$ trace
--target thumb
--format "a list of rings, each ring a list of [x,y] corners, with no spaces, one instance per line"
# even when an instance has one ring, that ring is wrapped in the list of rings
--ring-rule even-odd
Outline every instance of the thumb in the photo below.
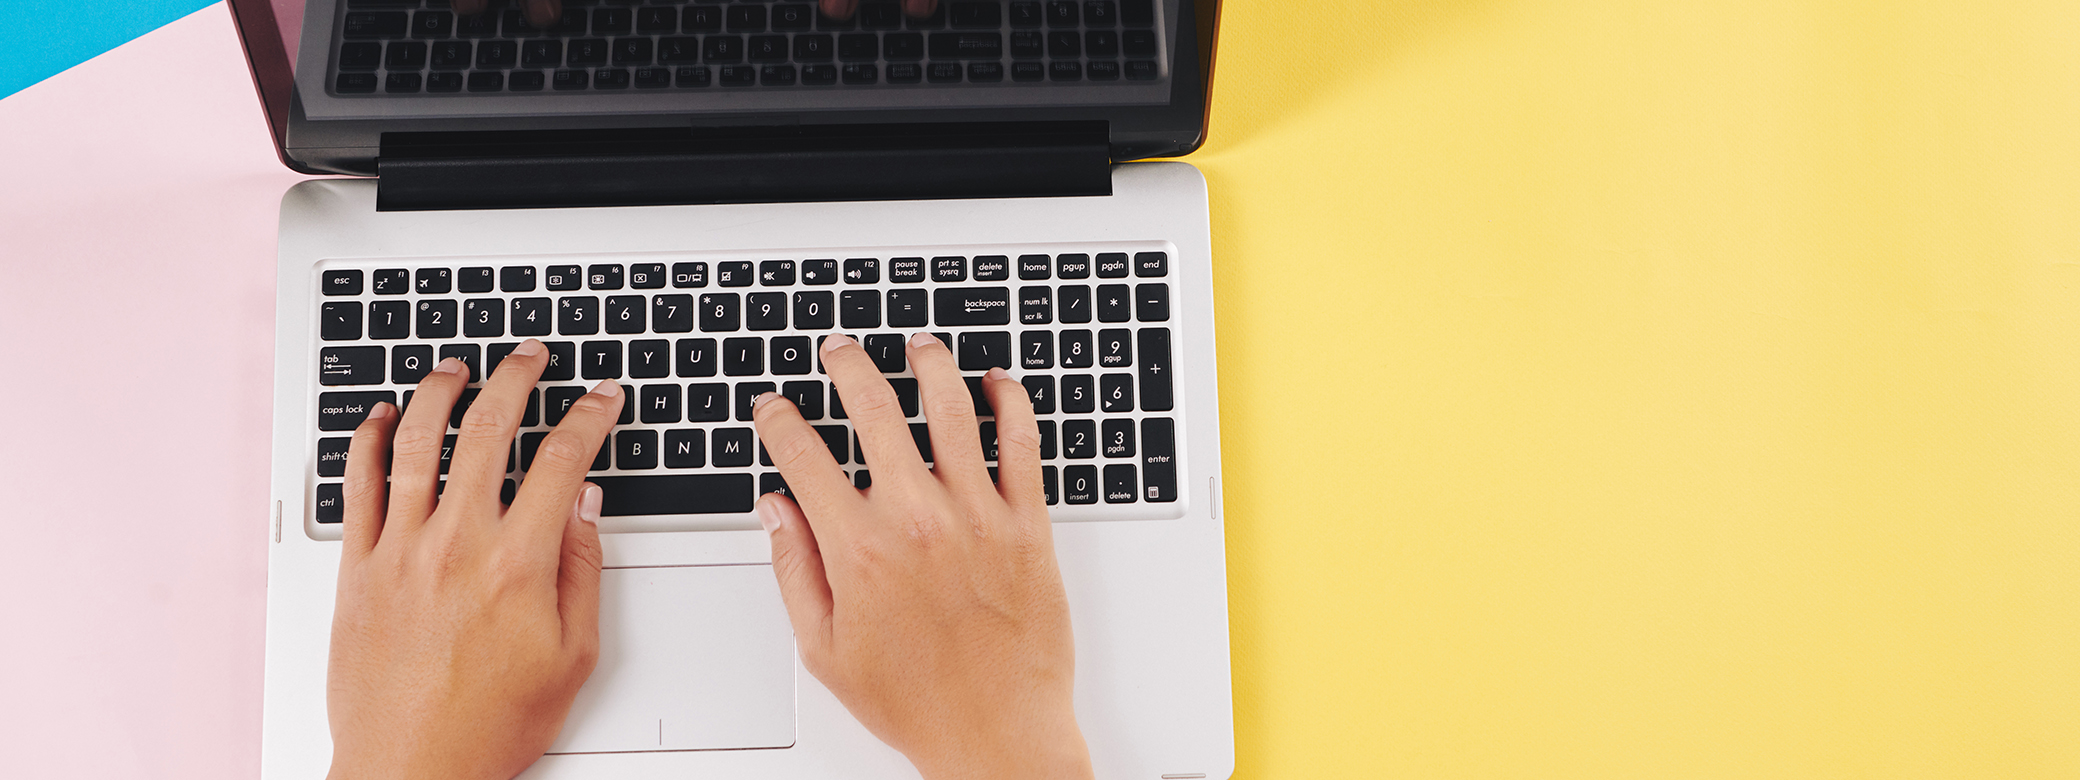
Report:
[[[558,578],[558,605],[563,621],[566,645],[579,649],[589,656],[596,656],[599,640],[598,628],[602,551],[597,523],[601,511],[602,493],[598,486],[588,483],[580,490],[564,528]]]
[[[773,568],[786,609],[805,660],[820,657],[827,646],[833,607],[833,599],[818,543],[807,519],[793,500],[779,493],[771,493],[762,497],[756,507],[761,523],[768,533],[771,545]]]

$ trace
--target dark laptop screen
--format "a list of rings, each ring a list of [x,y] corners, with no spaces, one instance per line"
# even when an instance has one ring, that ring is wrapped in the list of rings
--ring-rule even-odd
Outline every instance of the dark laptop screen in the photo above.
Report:
[[[1115,159],[1180,154],[1196,146],[1202,134],[1215,2],[1171,0],[734,0],[232,0],[284,160],[303,170],[369,173],[386,134],[558,131],[569,132],[832,125],[925,125],[945,123],[1105,122]]]

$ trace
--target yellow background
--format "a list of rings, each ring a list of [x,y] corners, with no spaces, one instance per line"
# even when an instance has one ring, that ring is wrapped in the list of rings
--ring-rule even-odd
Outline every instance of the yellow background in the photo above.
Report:
[[[1192,157],[1212,188],[1239,778],[2080,778],[2080,109],[2080,3],[1525,0],[1490,2],[1231,0],[1224,11],[1209,146]]]

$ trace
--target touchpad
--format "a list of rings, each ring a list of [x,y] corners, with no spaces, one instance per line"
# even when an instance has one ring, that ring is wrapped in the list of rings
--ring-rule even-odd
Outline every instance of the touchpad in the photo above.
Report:
[[[550,753],[575,753],[789,747],[796,739],[794,639],[770,564],[608,569],[602,573],[601,652],[595,671],[577,696],[572,711]]]

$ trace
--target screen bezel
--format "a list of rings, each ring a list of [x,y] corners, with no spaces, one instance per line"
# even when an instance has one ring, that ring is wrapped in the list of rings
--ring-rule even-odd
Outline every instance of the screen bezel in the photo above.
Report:
[[[228,0],[280,159],[291,169],[308,174],[374,175],[385,134],[489,133],[553,130],[610,135],[645,129],[826,125],[890,125],[1105,121],[1113,161],[1184,155],[1198,148],[1205,139],[1220,0],[1182,1],[1169,104],[1160,106],[1056,107],[963,109],[920,109],[732,115],[724,119],[681,113],[433,119],[330,120],[321,122],[304,119],[297,96],[294,76],[271,0]]]

